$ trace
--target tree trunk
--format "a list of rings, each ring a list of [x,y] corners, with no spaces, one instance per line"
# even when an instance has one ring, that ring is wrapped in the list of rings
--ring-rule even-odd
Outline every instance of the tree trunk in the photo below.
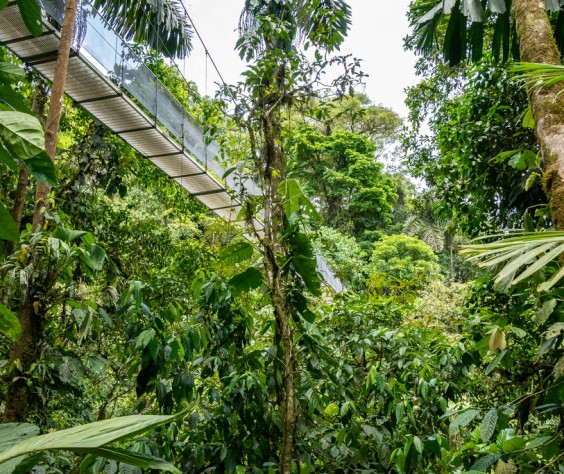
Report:
[[[265,237],[262,242],[264,251],[264,262],[271,299],[273,306],[277,332],[276,337],[280,342],[282,351],[283,396],[280,402],[283,418],[283,434],[279,462],[281,474],[291,474],[292,460],[294,455],[296,416],[295,371],[296,365],[291,317],[291,311],[286,298],[287,277],[281,273],[277,260],[277,256],[288,254],[283,239],[283,234],[286,225],[282,197],[278,192],[279,185],[285,179],[286,165],[282,143],[281,108],[280,104],[283,97],[273,94],[263,104],[265,113],[262,117],[261,123],[264,141],[261,155],[264,163],[263,172],[265,187],[264,223]],[[283,65],[273,73],[272,83],[279,85],[279,91],[284,90],[281,86],[285,79],[285,70]]]
[[[559,93],[564,90],[564,85],[560,83],[548,88],[531,88],[528,93],[529,102],[535,121],[536,132],[539,140],[542,158],[543,184],[551,208],[552,218],[557,230],[564,230],[564,93]],[[522,61],[527,62],[560,65],[560,54],[553,35],[547,11],[542,1],[536,0],[514,0],[514,13],[519,41]]]
[[[55,161],[57,139],[58,134],[69,60],[77,9],[77,0],[66,0],[64,20],[61,32],[61,37],[59,46],[55,71],[46,123],[45,136],[45,141],[46,151],[51,160]],[[47,198],[52,186],[42,182],[38,182],[35,195],[35,206],[33,216],[33,229],[36,230],[43,225],[45,208],[47,208]]]
[[[22,421],[27,417],[30,406],[30,395],[26,377],[32,365],[39,358],[39,346],[43,337],[42,308],[37,306],[39,302],[34,301],[32,283],[27,298],[21,302],[18,315],[22,330],[20,339],[15,343],[12,362],[19,361],[20,369],[14,367],[10,375],[6,405],[3,422]],[[50,158],[54,160],[65,86],[77,8],[77,0],[67,0],[55,71],[46,123],[45,137],[46,151]],[[42,182],[37,182],[35,197],[35,204],[32,223],[34,231],[42,227],[44,219],[44,211],[47,205],[47,197],[52,187]]]
[[[43,327],[41,315],[35,313],[33,302],[31,297],[21,303],[18,313],[19,320],[21,325],[21,338],[15,343],[12,359],[12,363],[19,360],[20,368],[14,366],[10,374],[10,382],[8,386],[6,405],[3,418],[3,423],[12,422],[24,422],[29,412],[30,402],[30,397],[29,388],[27,384],[27,374],[31,366],[39,357],[39,346],[43,332]]]

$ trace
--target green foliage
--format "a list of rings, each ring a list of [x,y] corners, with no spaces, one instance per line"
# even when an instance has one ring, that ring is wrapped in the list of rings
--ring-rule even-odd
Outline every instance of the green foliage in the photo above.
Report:
[[[406,163],[413,174],[425,180],[437,202],[437,214],[440,219],[455,221],[463,233],[472,235],[502,228],[518,228],[523,215],[528,208],[542,204],[546,200],[538,181],[528,179],[538,171],[538,161],[526,158],[537,154],[536,139],[531,129],[523,127],[522,118],[527,102],[525,90],[514,86],[506,70],[485,60],[462,70],[464,80],[460,81],[447,70],[436,66],[432,74],[418,85],[409,90],[407,102],[410,108],[411,130],[404,140],[404,148],[407,153]],[[419,126],[429,116],[430,135],[420,135]]]
[[[332,228],[323,226],[316,231],[313,242],[313,246],[316,254],[322,256],[338,278],[349,288],[359,291],[364,287],[364,281],[368,275],[367,272],[368,256],[353,237],[348,236]]]
[[[16,226],[10,214],[6,208],[5,208],[3,203],[0,203],[0,239],[15,241],[19,238],[19,231]]]
[[[12,85],[25,78],[25,72],[22,68],[6,62],[0,62],[1,101],[0,106],[0,162],[7,166],[11,172],[17,172],[19,163],[27,167],[32,175],[39,180],[47,182],[52,185],[56,184],[56,173],[53,163],[44,151],[44,134],[43,129],[36,117],[32,116],[22,94],[13,89]],[[0,239],[14,241],[18,240],[19,231],[14,222],[4,203],[0,203]],[[39,8],[35,0],[31,0],[35,7],[28,5],[25,15],[27,22],[33,23],[35,12],[40,16]],[[18,2],[19,7],[30,2]]]
[[[0,333],[7,335],[15,340],[19,339],[21,332],[21,327],[17,316],[2,304],[0,302]]]
[[[408,293],[421,288],[433,280],[439,278],[438,259],[429,246],[417,238],[400,234],[398,235],[384,236],[381,241],[375,242],[371,258],[370,275],[368,281],[368,285],[373,292],[383,294],[400,294],[404,292]]]
[[[295,213],[302,213],[308,216],[313,220],[319,220],[320,216],[308,197],[303,192],[297,180],[293,179],[289,179],[281,182],[278,189],[278,192],[283,198],[282,204],[287,218],[290,219]]]
[[[437,329],[455,338],[460,336],[460,332],[463,325],[465,316],[463,310],[468,291],[468,284],[456,283],[451,282],[446,284],[440,281],[434,280],[419,291],[417,299],[413,303],[413,307],[406,319],[418,326]]]
[[[366,231],[392,223],[392,208],[397,196],[395,182],[382,172],[382,165],[374,160],[375,147],[367,138],[348,132],[336,132],[328,136],[306,127],[296,130],[290,139],[294,161],[291,176],[299,177],[307,193],[318,198],[321,217],[328,225],[342,231],[349,232],[360,239]]]
[[[36,463],[52,472],[141,472],[130,465],[170,468],[171,463],[188,472],[269,473],[276,471],[284,432],[285,352],[273,300],[279,296],[287,309],[295,359],[296,411],[294,469],[301,472],[510,472],[529,472],[556,469],[564,446],[561,426],[564,370],[562,280],[550,280],[561,273],[560,246],[552,231],[471,249],[517,271],[510,280],[531,269],[504,293],[495,292],[493,279],[487,276],[466,285],[441,283],[436,254],[420,240],[400,234],[407,217],[416,213],[422,219],[408,222],[439,251],[452,248],[457,221],[468,232],[518,224],[525,207],[538,202],[538,184],[530,179],[538,166],[535,140],[523,107],[524,92],[504,83],[505,72],[479,64],[458,84],[441,70],[412,92],[412,123],[417,130],[428,110],[435,110],[430,142],[412,142],[410,161],[420,175],[428,179],[439,212],[421,207],[405,177],[386,175],[374,158],[400,125],[397,116],[357,95],[317,103],[305,120],[312,126],[293,129],[297,107],[313,101],[306,87],[327,58],[318,51],[313,64],[300,68],[299,39],[316,47],[327,41],[335,49],[347,28],[348,12],[339,2],[246,2],[253,30],[239,42],[240,53],[258,57],[237,91],[246,110],[238,120],[256,134],[245,139],[233,132],[222,143],[237,144],[244,170],[269,171],[280,182],[270,190],[279,209],[281,234],[271,245],[243,240],[242,231],[215,218],[152,165],[67,100],[62,124],[58,190],[51,203],[46,229],[33,233],[25,225],[34,202],[28,196],[18,251],[2,257],[0,279],[5,305],[0,308],[0,352],[6,383],[0,385],[2,398],[19,361],[10,359],[13,339],[19,335],[14,313],[27,295],[43,332],[36,362],[21,374],[32,393],[30,418],[48,435],[29,425],[8,426],[26,446],[64,436],[66,443],[48,444],[55,451],[27,457],[18,469],[27,473]],[[81,463],[59,449],[71,447],[83,455],[78,436],[91,421],[135,413],[176,413],[193,404],[196,408],[183,422],[173,421],[136,441],[126,452],[121,445],[96,447]],[[272,143],[292,155],[289,175],[255,162],[265,139],[258,124],[266,117],[250,106],[261,102],[295,116],[279,123],[288,129]],[[207,102],[203,104],[159,55],[144,50],[152,67],[181,100],[208,121],[210,133],[226,133],[233,126]],[[22,69],[0,64],[1,112],[25,112],[26,102],[13,81],[23,81]],[[316,253],[324,256],[353,293],[327,296],[316,270]],[[11,200],[14,173],[24,159],[0,147],[1,172],[10,179],[2,188],[3,211]],[[51,170],[42,167],[39,152],[27,164],[36,177],[52,179]],[[443,24],[451,42],[464,40],[453,29],[465,20],[455,16],[453,27]],[[282,293],[274,293],[271,281],[275,270],[286,279]],[[276,95],[283,70],[288,91],[298,91],[296,96]],[[526,217],[527,230],[543,219],[540,215]],[[466,2],[469,15],[477,15],[476,2]],[[106,442],[118,433],[112,429],[102,433]],[[319,211],[328,227],[315,222]],[[373,291],[363,291],[367,275]],[[100,422],[114,427],[120,418]],[[321,17],[308,15],[319,6]],[[0,441],[2,453],[12,448]]]
[[[17,0],[16,3],[17,4],[24,23],[30,32],[35,36],[39,36],[42,31],[42,21],[40,6],[37,0]]]

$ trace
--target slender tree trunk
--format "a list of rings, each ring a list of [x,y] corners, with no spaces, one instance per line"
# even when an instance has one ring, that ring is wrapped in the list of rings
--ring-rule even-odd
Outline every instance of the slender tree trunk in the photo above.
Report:
[[[283,436],[279,461],[281,474],[290,474],[295,447],[296,403],[295,373],[296,369],[291,312],[286,297],[286,278],[280,271],[276,257],[287,253],[283,239],[285,220],[282,198],[278,191],[280,183],[285,179],[286,169],[284,153],[282,146],[282,129],[280,121],[280,98],[271,98],[264,108],[270,111],[262,117],[262,129],[264,141],[262,155],[265,165],[264,169],[265,197],[264,216],[265,236],[263,243],[265,258],[265,268],[268,278],[271,300],[273,305],[277,331],[282,350],[283,394],[281,401],[281,408],[283,415]],[[273,81],[280,85],[284,80],[284,68],[282,67],[274,73]]]
[[[69,60],[77,9],[77,0],[66,0],[65,12],[57,58],[56,66],[48,112],[45,131],[45,140],[46,152],[53,161],[55,160],[57,140],[61,115]],[[33,229],[35,230],[43,225],[44,217],[44,213],[47,206],[47,198],[52,186],[42,182],[38,182],[35,195],[35,206],[33,216]]]
[[[561,83],[548,88],[535,88],[528,90],[529,102],[535,121],[543,162],[543,185],[550,205],[553,221],[558,230],[564,230],[564,93],[559,93],[564,90],[564,85]],[[514,13],[520,46],[522,61],[527,62],[560,65],[560,53],[555,42],[544,2],[537,0],[514,0]]]
[[[30,403],[30,394],[27,382],[27,375],[32,365],[39,358],[39,348],[43,335],[43,323],[42,310],[38,300],[34,300],[33,281],[27,297],[20,304],[18,315],[22,330],[20,339],[15,343],[12,362],[18,361],[20,368],[14,367],[11,373],[3,422],[24,421],[29,413]],[[67,0],[59,47],[46,124],[45,137],[46,151],[50,158],[54,160],[65,86],[77,8],[77,0]],[[38,182],[35,195],[35,204],[33,216],[33,229],[41,228],[44,220],[44,211],[47,205],[47,197],[52,187],[42,182]]]

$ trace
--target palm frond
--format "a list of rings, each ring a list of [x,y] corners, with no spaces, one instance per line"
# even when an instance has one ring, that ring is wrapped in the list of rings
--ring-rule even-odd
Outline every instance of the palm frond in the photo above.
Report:
[[[526,82],[529,87],[541,87],[546,88],[560,82],[564,81],[564,66],[559,65],[528,63],[521,62],[514,65],[510,70],[515,73],[520,73],[524,75]]]
[[[417,237],[430,246],[435,253],[439,253],[444,249],[445,243],[445,223],[441,221],[435,222],[430,221],[417,215],[413,215],[408,218],[404,224],[404,232],[408,235]]]
[[[469,261],[478,261],[480,266],[498,271],[495,280],[496,284],[504,287],[516,284],[532,276],[537,272],[546,268],[548,264],[559,258],[564,252],[564,232],[558,231],[548,231],[546,232],[521,232],[513,233],[511,237],[504,238],[492,242],[473,244],[461,246],[460,254],[467,256]],[[537,287],[537,291],[548,291],[558,283],[564,276],[564,267],[560,267],[547,281],[542,283]],[[475,240],[484,240],[483,237]]]
[[[109,0],[94,0],[94,6],[109,26],[128,41],[140,42],[149,46],[153,49],[162,53],[169,58],[184,58],[191,50],[192,30],[187,13],[181,0],[129,0],[125,1]]]

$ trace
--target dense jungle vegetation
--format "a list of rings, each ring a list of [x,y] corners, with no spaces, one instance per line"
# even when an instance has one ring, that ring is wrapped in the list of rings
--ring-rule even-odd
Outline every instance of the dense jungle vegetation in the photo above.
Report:
[[[352,20],[346,0],[245,0],[239,23],[238,53],[249,65],[240,84],[225,85],[215,98],[203,96],[169,62],[190,52],[193,33],[180,2],[141,0],[129,6],[112,0],[94,0],[104,20],[133,43],[145,63],[201,125],[208,140],[217,140],[227,161],[225,172],[252,176],[263,192],[259,197],[241,190],[242,209],[235,221],[224,221],[63,93],[78,2],[67,0],[55,78],[50,84],[5,48],[0,49],[0,414],[0,473],[137,473],[159,471],[191,473],[564,473],[564,73],[560,62],[564,44],[564,0],[413,0],[407,13],[412,29],[404,48],[418,52],[420,83],[407,91],[408,120],[364,95],[361,62],[338,53]],[[15,1],[31,35],[41,34],[41,8],[34,0]],[[338,293],[324,282],[316,267],[321,256],[346,288]],[[323,72],[337,65],[343,74],[329,81]]]

